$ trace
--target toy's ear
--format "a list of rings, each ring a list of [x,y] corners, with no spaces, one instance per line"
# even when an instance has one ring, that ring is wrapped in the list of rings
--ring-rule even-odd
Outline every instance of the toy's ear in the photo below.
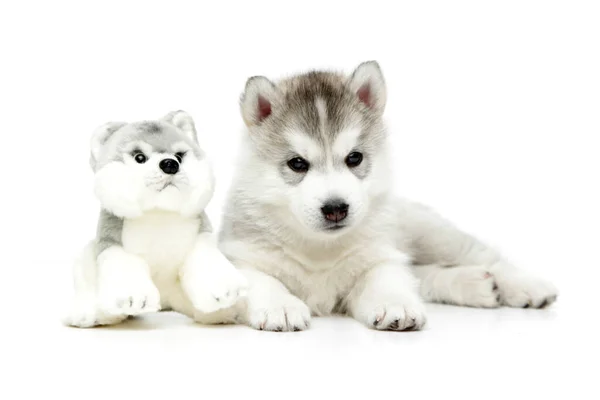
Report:
[[[270,80],[263,76],[254,76],[247,80],[244,92],[240,99],[240,106],[243,119],[245,123],[248,127],[260,124],[271,115],[274,106],[278,105],[279,93],[276,87]]]
[[[195,142],[198,143],[197,137],[197,133],[195,127],[193,119],[188,113],[182,110],[176,110],[178,111],[173,111],[166,115],[163,120],[170,123],[182,131],[187,136]]]
[[[382,71],[379,65],[376,61],[368,61],[360,64],[353,72],[348,81],[349,88],[353,91],[362,103],[375,112],[379,114],[383,113],[386,103],[386,87]]]
[[[108,140],[114,133],[127,124],[126,122],[110,122],[100,126],[93,132],[90,145],[91,149],[90,164],[93,170],[95,171],[98,158],[99,158],[101,150]]]

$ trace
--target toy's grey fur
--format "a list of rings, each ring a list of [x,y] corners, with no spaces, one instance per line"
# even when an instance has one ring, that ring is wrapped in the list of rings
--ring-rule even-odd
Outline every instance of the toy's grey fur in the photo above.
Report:
[[[111,213],[105,210],[101,210],[97,228],[96,243],[96,255],[98,255],[108,248],[115,245],[122,246],[122,240],[123,218],[118,217]]]
[[[95,193],[101,205],[95,239],[89,242],[74,266],[75,296],[71,311],[65,322],[70,325],[80,327],[118,324],[129,316],[166,309],[182,313],[200,322],[210,322],[220,309],[231,307],[244,292],[246,283],[243,277],[219,251],[212,234],[212,227],[204,210],[213,195],[214,179],[210,163],[197,142],[197,137],[192,117],[183,111],[175,111],[160,120],[142,121],[130,123],[113,122],[102,125],[92,134],[90,164],[94,171]]]
[[[122,122],[110,123],[110,129],[106,131],[106,136],[102,138],[101,145],[108,145],[98,159],[92,153],[90,162],[94,171],[98,170],[108,163],[114,161],[122,161],[123,153],[122,149],[132,142],[141,141],[148,143],[153,149],[153,151],[160,153],[169,153],[173,144],[184,140],[192,149],[198,159],[203,157],[204,153],[195,140],[195,133],[193,138],[187,137],[182,137],[174,126],[167,121],[142,121],[129,124]],[[111,145],[111,139],[116,132],[119,132],[119,140]]]

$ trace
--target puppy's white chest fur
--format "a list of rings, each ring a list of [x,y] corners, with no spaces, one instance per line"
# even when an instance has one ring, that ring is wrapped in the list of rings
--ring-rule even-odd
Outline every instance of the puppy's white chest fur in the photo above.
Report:
[[[177,213],[156,211],[145,214],[141,217],[133,219],[125,219],[123,224],[122,241],[125,251],[142,257],[149,265],[153,274],[159,270],[172,269],[181,265],[193,247],[200,228],[200,219],[186,218]]]

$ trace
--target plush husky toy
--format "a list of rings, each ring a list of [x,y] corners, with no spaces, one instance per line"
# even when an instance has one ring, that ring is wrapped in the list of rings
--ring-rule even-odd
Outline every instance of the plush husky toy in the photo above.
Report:
[[[71,311],[65,322],[70,326],[85,327],[116,324],[130,316],[166,309],[180,312],[200,322],[210,323],[212,319],[222,320],[218,311],[232,306],[246,291],[246,280],[218,250],[204,208],[212,197],[214,185],[212,170],[204,153],[198,144],[193,120],[186,112],[176,110],[160,120],[129,123],[113,122],[101,126],[94,132],[91,143],[91,165],[95,175],[95,192],[101,206],[96,238],[86,246],[74,269],[75,296]]]

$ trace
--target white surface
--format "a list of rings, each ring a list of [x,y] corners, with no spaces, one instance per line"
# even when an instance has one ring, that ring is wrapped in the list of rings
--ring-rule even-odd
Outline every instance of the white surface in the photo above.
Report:
[[[2,274],[0,292],[3,307],[0,398],[20,399],[58,395],[63,398],[163,398],[169,396],[220,398],[232,394],[270,398],[343,398],[348,397],[431,398],[443,396],[481,399],[598,398],[598,262],[600,91],[600,14],[597,2],[504,1],[404,2],[391,7],[378,1],[334,4],[325,2],[213,4],[212,9],[197,2],[164,2],[159,6],[143,2],[22,2],[0,5],[2,142],[3,187],[1,192]],[[272,78],[312,68],[329,67],[349,71],[366,59],[377,59],[385,72],[389,95],[386,116],[394,136],[398,192],[431,204],[456,223],[504,250],[515,262],[554,281],[562,292],[557,305],[547,310],[477,310],[431,305],[427,331],[416,333],[383,333],[369,330],[346,318],[315,319],[312,329],[303,333],[264,333],[244,327],[200,327],[175,314],[154,315],[114,329],[78,330],[61,327],[59,317],[70,290],[70,261],[94,232],[98,206],[92,195],[88,145],[92,129],[108,120],[156,118],[176,108],[192,112],[217,169],[217,193],[208,210],[216,226],[233,166],[242,124],[237,101],[247,77],[261,73]]]

